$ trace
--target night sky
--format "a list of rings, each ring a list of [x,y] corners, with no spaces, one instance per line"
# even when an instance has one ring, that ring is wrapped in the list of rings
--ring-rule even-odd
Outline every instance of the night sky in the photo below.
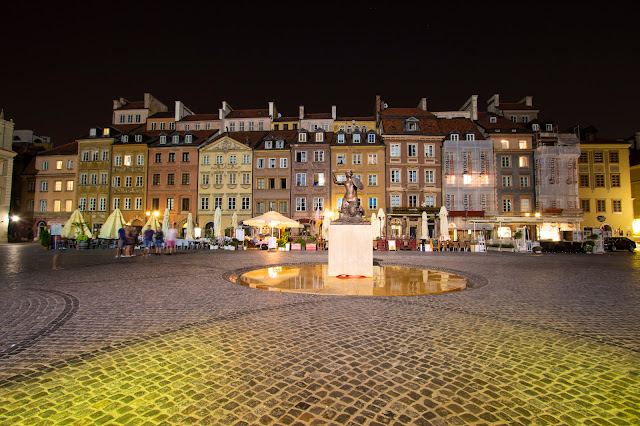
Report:
[[[640,130],[640,84],[638,80],[640,32],[631,12],[590,9],[562,10],[551,4],[536,3],[524,9],[511,3],[490,2],[471,8],[458,1],[437,9],[425,1],[419,4],[387,2],[385,7],[370,3],[270,2],[254,8],[245,2],[208,3],[204,8],[188,1],[176,9],[161,2],[145,2],[146,6],[112,2],[100,6],[76,2],[10,3],[1,18],[2,50],[9,57],[0,64],[0,106],[19,129],[31,129],[41,136],[52,136],[55,146],[88,134],[89,127],[110,124],[113,99],[142,100],[144,92],[150,92],[172,109],[174,101],[179,99],[197,113],[216,113],[225,99],[235,109],[264,108],[272,100],[283,115],[297,115],[298,105],[304,105],[307,113],[331,112],[331,105],[338,105],[338,116],[373,115],[376,94],[393,107],[416,107],[421,97],[427,97],[429,111],[458,109],[472,94],[478,94],[481,111],[492,94],[500,93],[502,102],[514,102],[532,94],[534,105],[542,110],[542,118],[555,120],[561,128],[595,125],[603,138],[626,138]]]

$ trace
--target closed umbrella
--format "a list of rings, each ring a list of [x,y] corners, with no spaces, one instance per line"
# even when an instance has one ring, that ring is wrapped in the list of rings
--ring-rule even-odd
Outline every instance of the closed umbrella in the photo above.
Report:
[[[191,211],[188,214],[187,222],[186,239],[189,240],[193,240],[194,238],[194,224]]]
[[[383,237],[384,237],[385,222],[385,214],[382,208],[380,208],[378,212],[378,219],[380,223],[380,236]]]
[[[428,232],[427,217],[427,213],[423,211],[422,215],[421,226],[421,239],[423,240],[427,240],[428,238]]]
[[[326,208],[323,214],[323,224],[322,235],[325,240],[328,238],[328,229],[330,225],[332,213],[328,210]]]
[[[371,220],[372,236],[374,240],[380,236],[379,233],[380,224],[378,222],[377,218],[376,213],[372,213]]]
[[[234,212],[232,216],[232,226],[233,230],[237,229],[238,227],[238,219],[237,212]]]
[[[162,224],[162,229],[163,233],[166,237],[170,224],[170,212],[169,208],[166,208],[164,214]]]
[[[122,214],[119,208],[115,208],[106,220],[102,227],[98,238],[105,239],[118,239],[118,230],[124,227],[125,223],[126,223]]]
[[[448,214],[447,210],[445,206],[442,206],[439,213],[440,223],[440,238],[443,240],[449,240],[448,223]]]
[[[143,227],[142,229],[143,233],[145,231],[148,225],[154,232],[156,232],[163,227],[162,226],[159,221],[157,216],[153,214],[151,214],[148,220]]]
[[[215,210],[214,215],[214,237],[218,238],[222,235],[221,220],[221,211],[219,207],[218,206]]]
[[[80,235],[85,234],[88,238],[92,238],[92,234],[88,225],[79,209],[76,209],[72,214],[70,218],[66,223],[63,228],[60,235],[64,238],[72,239],[76,239]]]

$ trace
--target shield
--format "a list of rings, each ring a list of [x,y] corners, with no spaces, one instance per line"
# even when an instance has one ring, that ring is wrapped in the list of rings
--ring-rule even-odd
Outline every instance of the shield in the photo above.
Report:
[[[355,176],[352,176],[351,178],[353,182],[357,189],[362,190],[364,190],[364,186],[360,180]]]
[[[76,209],[72,214],[70,218],[66,223],[63,228],[60,235],[64,238],[72,239],[76,239],[80,235],[85,234],[88,238],[92,238],[92,234],[88,225],[79,209]]]
[[[105,239],[118,239],[118,230],[124,227],[125,223],[126,223],[121,212],[119,208],[115,208],[106,220],[102,227],[98,238]]]
[[[449,240],[448,223],[448,214],[447,210],[445,206],[442,206],[439,213],[440,223],[440,239],[443,240]]]
[[[189,240],[193,240],[194,238],[194,224],[191,211],[189,212],[187,220],[186,239]]]

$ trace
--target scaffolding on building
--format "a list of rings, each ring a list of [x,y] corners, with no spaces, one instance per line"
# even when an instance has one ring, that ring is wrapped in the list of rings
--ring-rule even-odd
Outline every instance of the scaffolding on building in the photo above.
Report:
[[[539,134],[537,147],[535,153],[536,168],[535,172],[536,180],[536,201],[537,211],[544,212],[559,212],[565,210],[579,210],[579,200],[577,170],[577,161],[580,155],[580,144],[579,139],[574,133],[544,132]]]

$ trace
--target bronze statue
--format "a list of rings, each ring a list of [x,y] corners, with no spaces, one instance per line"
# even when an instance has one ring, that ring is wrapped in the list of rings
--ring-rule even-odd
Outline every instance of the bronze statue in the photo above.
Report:
[[[364,210],[360,204],[357,194],[358,189],[363,190],[364,186],[358,178],[354,176],[352,170],[347,170],[345,173],[346,179],[343,181],[338,181],[335,174],[337,170],[333,170],[333,182],[338,185],[344,185],[346,191],[342,203],[339,219],[333,223],[360,223],[365,222],[362,217],[364,214]]]

